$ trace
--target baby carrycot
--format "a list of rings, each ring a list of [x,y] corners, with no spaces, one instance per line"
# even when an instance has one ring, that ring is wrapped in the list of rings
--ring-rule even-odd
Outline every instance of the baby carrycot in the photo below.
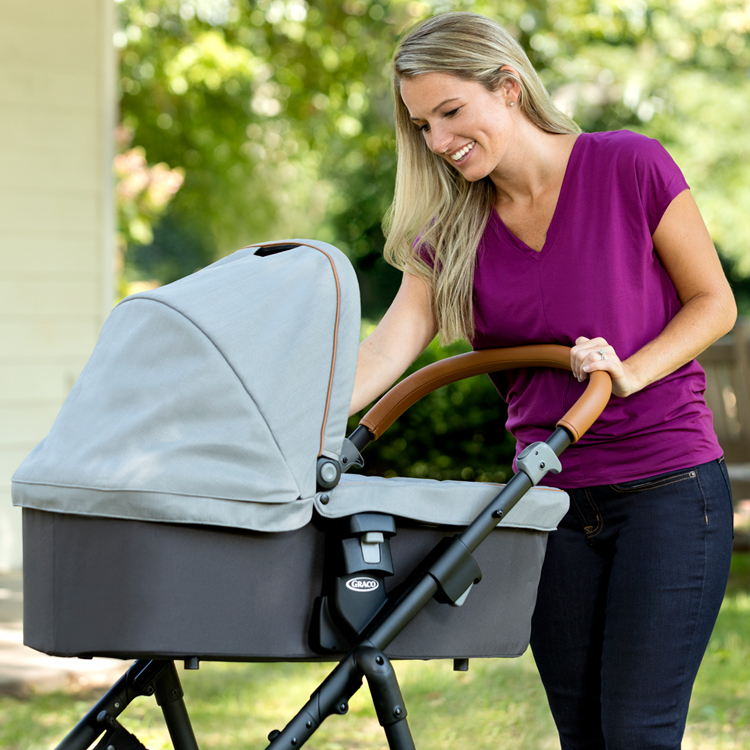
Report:
[[[57,656],[108,656],[139,660],[59,746],[84,749],[99,737],[127,736],[116,719],[135,694],[156,694],[176,748],[197,748],[184,708],[173,660],[195,667],[202,660],[337,660],[340,664],[288,727],[270,738],[272,748],[301,746],[325,717],[339,710],[366,677],[391,748],[413,748],[389,658],[456,658],[514,656],[525,651],[547,535],[568,508],[565,492],[531,488],[557,463],[557,456],[593,422],[609,396],[608,378],[594,378],[586,394],[546,444],[534,445],[520,461],[521,470],[504,489],[493,485],[343,475],[361,462],[360,451],[418,398],[442,384],[485,371],[528,365],[566,367],[568,353],[562,346],[465,354],[416,373],[383,398],[348,439],[344,433],[356,366],[360,321],[357,281],[345,255],[323,242],[291,240],[248,247],[172,285],[126,298],[110,315],[92,356],[49,433],[13,475],[13,497],[24,517],[24,642],[33,648]],[[481,579],[477,594],[466,594]]]

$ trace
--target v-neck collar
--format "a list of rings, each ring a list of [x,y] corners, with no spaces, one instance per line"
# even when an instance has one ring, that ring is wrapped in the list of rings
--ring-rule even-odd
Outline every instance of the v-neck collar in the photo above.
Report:
[[[499,232],[509,240],[511,244],[524,254],[536,259],[539,259],[550,251],[553,246],[560,229],[563,224],[573,190],[571,183],[575,181],[573,175],[576,171],[576,167],[580,157],[580,144],[585,134],[581,132],[576,139],[571,150],[566,166],[557,201],[546,235],[544,244],[540,250],[536,250],[525,243],[510,230],[500,216],[497,209],[493,206],[491,215],[494,223]]]

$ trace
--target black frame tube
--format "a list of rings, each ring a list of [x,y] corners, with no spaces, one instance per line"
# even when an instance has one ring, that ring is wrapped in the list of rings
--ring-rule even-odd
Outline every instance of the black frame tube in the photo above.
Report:
[[[153,694],[153,684],[168,666],[167,662],[157,661],[137,660],[127,671],[107,692],[58,745],[56,750],[86,750],[108,727],[99,717],[103,714],[113,718],[118,717],[136,697]]]
[[[154,695],[161,708],[175,750],[199,750],[197,745],[183,699],[183,693],[174,663],[156,660],[137,660],[127,671],[107,692],[58,745],[56,750],[87,750],[109,727],[106,719],[116,719],[135,698]]]
[[[368,428],[363,425],[358,425],[349,437],[349,439],[360,452],[371,442],[375,439],[373,435]]]
[[[160,675],[155,684],[155,696],[157,703],[161,708],[173,746],[175,750],[199,750],[184,701],[184,694],[174,662],[168,662],[166,671]]]

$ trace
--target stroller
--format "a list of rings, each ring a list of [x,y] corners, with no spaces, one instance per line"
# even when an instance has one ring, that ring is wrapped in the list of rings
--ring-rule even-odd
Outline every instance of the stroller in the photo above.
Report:
[[[548,441],[529,446],[518,459],[518,471],[507,485],[360,476],[345,472],[363,464],[360,452],[417,400],[442,385],[481,373],[528,366],[569,368],[569,349],[555,344],[473,352],[438,362],[401,381],[368,412],[352,435],[345,437],[360,333],[359,293],[354,271],[343,253],[322,241],[292,240],[248,247],[178,282],[124,299],[110,314],[92,355],[51,430],[13,476],[13,501],[23,508],[24,582],[24,642],[50,655],[85,658],[103,656],[136,661],[57,747],[67,750],[144,747],[117,720],[136,696],[154,696],[162,709],[172,743],[177,750],[197,749],[174,661],[196,670],[202,661],[337,661],[335,668],[283,730],[270,732],[268,748],[300,748],[328,715],[342,714],[365,677],[390,748],[414,748],[391,659],[454,659],[459,669],[471,658],[519,656],[525,650],[547,536],[568,509],[566,493],[536,486],[548,471],[560,471],[559,454],[586,431],[605,406],[612,389],[607,374],[595,373],[582,399],[561,419]]]

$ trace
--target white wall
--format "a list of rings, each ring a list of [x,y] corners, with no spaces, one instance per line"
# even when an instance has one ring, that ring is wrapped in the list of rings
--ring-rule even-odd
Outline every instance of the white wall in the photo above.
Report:
[[[21,566],[20,510],[11,507],[10,476],[21,461],[45,434],[90,353],[112,300],[113,277],[114,215],[111,169],[116,104],[113,0],[0,0],[0,570]]]

